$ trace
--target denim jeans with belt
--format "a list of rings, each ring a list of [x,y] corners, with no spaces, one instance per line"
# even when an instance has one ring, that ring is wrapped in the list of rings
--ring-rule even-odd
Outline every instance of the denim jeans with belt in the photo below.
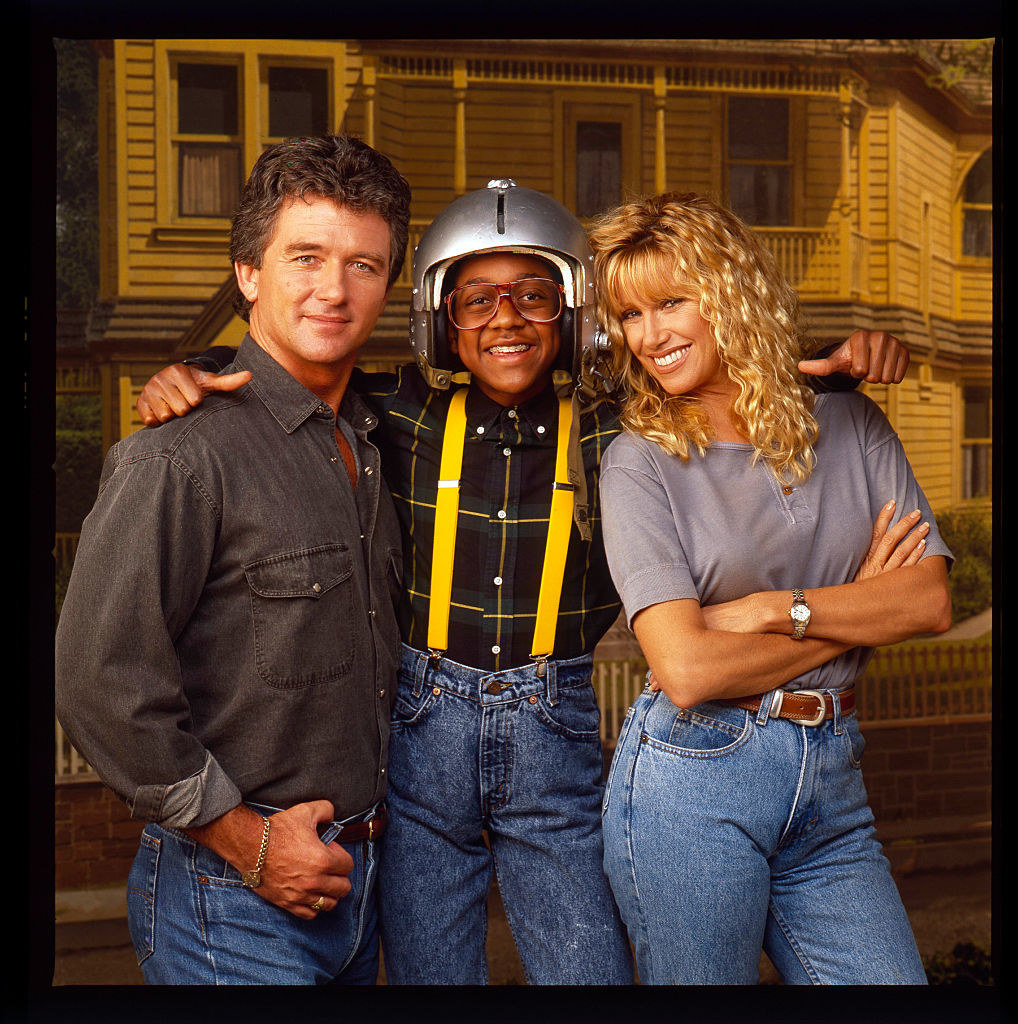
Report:
[[[864,743],[854,714],[842,715],[836,698],[833,718],[813,728],[768,715],[774,692],[764,696],[758,713],[714,701],[680,711],[663,692],[645,689],[628,714],[609,775],[604,808],[605,867],[634,944],[640,980],[648,984],[755,984],[762,947],[787,984],[925,984],[926,978],[909,922],[875,832],[860,767]]]
[[[388,820],[379,869],[379,915],[387,980],[393,984],[485,984],[489,976],[486,956],[487,902],[494,868],[501,897],[529,984],[632,984],[633,973],[630,949],[603,870],[600,810],[603,787],[598,708],[590,679],[591,657],[549,663],[542,677],[532,665],[490,673],[443,659],[436,664],[424,653],[404,647],[390,738]]]
[[[140,847],[130,872],[127,892],[128,924],[141,969],[147,984],[317,984],[374,985],[378,970],[377,914],[374,895],[378,844],[366,841],[343,845],[354,861],[351,891],[333,910],[319,913],[313,920],[301,919],[267,901],[254,890],[243,887],[240,873],[223,859],[179,830],[148,824],[142,834]],[[320,838],[329,843],[343,824],[371,818],[371,811],[342,822],[329,822]],[[262,814],[272,814],[277,809],[249,804]]]

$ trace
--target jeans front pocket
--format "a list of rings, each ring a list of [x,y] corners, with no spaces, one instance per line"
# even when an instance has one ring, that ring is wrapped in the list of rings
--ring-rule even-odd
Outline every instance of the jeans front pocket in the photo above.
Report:
[[[266,683],[279,689],[292,689],[334,680],[346,674],[351,666],[354,652],[352,555],[344,543],[332,543],[309,549],[280,553],[246,564],[244,570],[250,587],[256,662],[259,673]]]
[[[424,721],[442,694],[441,688],[433,686],[424,686],[419,694],[414,694],[412,683],[406,682],[407,678],[401,669],[399,676],[399,681],[392,711],[390,724],[392,729],[396,731],[412,726]]]
[[[717,702],[707,702],[688,709],[679,708],[666,699],[659,699],[645,726],[645,740],[658,749],[691,758],[711,758],[724,756],[742,747],[753,733],[754,725],[746,710]]]
[[[558,690],[556,702],[552,704],[545,694],[540,694],[532,705],[541,722],[554,733],[569,739],[579,741],[589,741],[599,737],[600,711],[593,688],[590,684],[581,685]]]
[[[141,836],[139,849],[131,868],[127,884],[127,900],[128,926],[139,965],[154,952],[155,936],[155,899],[161,841],[148,833],[146,829]]]

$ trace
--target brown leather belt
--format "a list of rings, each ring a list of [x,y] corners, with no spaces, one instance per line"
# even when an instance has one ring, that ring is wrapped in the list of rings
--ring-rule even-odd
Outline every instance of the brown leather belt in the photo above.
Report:
[[[375,817],[369,821],[353,823],[344,826],[332,841],[340,843],[352,843],[364,840],[376,840],[380,838],[385,829],[387,822],[387,813],[384,806],[379,808]]]
[[[814,726],[831,719],[834,713],[834,699],[832,694],[814,690],[790,691],[778,690],[773,700],[768,717],[788,719],[803,725]],[[838,692],[842,715],[846,715],[854,709],[855,697],[855,685]],[[760,710],[761,697],[725,699],[719,702],[754,711]]]

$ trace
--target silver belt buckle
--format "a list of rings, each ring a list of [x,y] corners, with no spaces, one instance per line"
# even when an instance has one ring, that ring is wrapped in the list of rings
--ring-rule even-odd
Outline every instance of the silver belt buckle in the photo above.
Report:
[[[819,705],[819,711],[815,718],[808,720],[800,720],[797,724],[813,727],[819,725],[824,721],[827,709],[825,696],[822,692],[815,690],[801,690],[794,692],[798,695],[809,695],[817,698]]]

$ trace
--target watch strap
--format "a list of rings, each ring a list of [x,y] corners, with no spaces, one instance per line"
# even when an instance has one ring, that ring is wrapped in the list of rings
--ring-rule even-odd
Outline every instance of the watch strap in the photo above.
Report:
[[[809,606],[805,600],[804,591],[800,588],[794,588],[792,592],[792,612],[798,606],[803,606],[806,610],[806,616],[803,618],[799,618],[792,614],[793,627],[792,638],[796,640],[803,640],[810,616]]]

